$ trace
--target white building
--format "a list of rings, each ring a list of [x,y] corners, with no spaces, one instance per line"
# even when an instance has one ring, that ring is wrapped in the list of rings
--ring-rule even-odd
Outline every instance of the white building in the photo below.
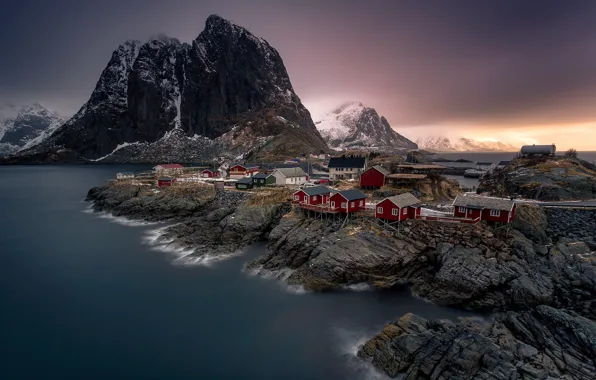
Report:
[[[275,177],[277,185],[300,185],[305,183],[308,179],[307,175],[302,168],[298,167],[292,168],[282,168],[276,169],[270,174]]]
[[[347,179],[355,179],[359,178],[360,174],[366,169],[366,157],[342,156],[340,157],[332,157],[329,162],[328,166],[329,170],[329,176],[330,180]]]
[[[134,173],[129,172],[126,172],[122,173],[118,173],[117,172],[116,177],[118,180],[125,179],[132,179],[135,177]]]

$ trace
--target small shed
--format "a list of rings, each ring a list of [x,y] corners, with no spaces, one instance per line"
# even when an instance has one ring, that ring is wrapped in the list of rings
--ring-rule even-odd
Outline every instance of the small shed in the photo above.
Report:
[[[201,172],[201,177],[206,178],[214,178],[219,177],[219,171],[208,169],[206,169]]]
[[[258,187],[260,187],[268,185],[272,185],[276,183],[276,178],[270,174],[260,173],[258,173],[252,176],[253,186]]]
[[[123,173],[117,173],[116,178],[120,180],[123,179],[133,179],[135,176],[135,174],[131,172],[125,172]]]
[[[252,178],[246,177],[244,178],[238,179],[235,183],[236,189],[241,190],[252,189],[253,187],[253,183]]]
[[[361,191],[357,189],[351,189],[342,191],[332,194],[329,198],[330,205],[330,209],[341,212],[346,213],[350,213],[355,212],[362,209],[365,209],[366,205],[366,200],[367,196]]]
[[[374,189],[379,188],[385,185],[387,177],[390,173],[389,171],[381,166],[377,165],[370,168],[366,170],[361,174],[360,179],[360,188],[369,189]]]
[[[515,217],[515,202],[509,199],[482,196],[471,194],[457,195],[453,203],[454,209],[454,216],[460,218],[477,219],[497,223],[509,223],[513,221]]]
[[[157,181],[158,187],[168,187],[172,185],[176,182],[176,178],[170,177],[159,177]]]
[[[294,193],[293,198],[294,203],[301,203],[314,205],[319,204],[324,204],[328,202],[332,190],[325,186],[315,186],[313,187],[309,187],[299,190]]]
[[[546,155],[555,155],[556,149],[555,143],[551,145],[526,145],[522,146],[521,150],[521,154],[525,156]]]
[[[400,221],[408,219],[413,219],[420,215],[420,200],[410,193],[406,193],[386,198],[376,205],[375,216],[376,218],[394,221]]]

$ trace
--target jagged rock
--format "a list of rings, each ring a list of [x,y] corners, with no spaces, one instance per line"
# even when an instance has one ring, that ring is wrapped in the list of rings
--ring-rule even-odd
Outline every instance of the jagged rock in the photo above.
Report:
[[[207,19],[205,28],[191,44],[181,43],[176,39],[160,36],[143,44],[138,41],[129,41],[119,47],[113,54],[87,103],[49,139],[38,147],[24,151],[20,161],[44,161],[48,155],[61,151],[62,155],[78,161],[99,160],[103,162],[153,162],[158,160],[187,162],[212,159],[216,154],[226,156],[247,155],[251,158],[285,158],[289,155],[305,153],[319,153],[328,149],[318,132],[309,114],[294,91],[279,53],[264,40],[218,16],[212,15]],[[18,156],[9,162],[19,162]]]
[[[415,315],[407,314],[395,322],[388,324],[381,333],[362,346],[358,353],[359,357],[370,362],[377,368],[391,377],[407,380],[422,379],[434,380],[445,379],[503,379],[548,379],[585,380],[592,379],[596,369],[596,323],[572,312],[539,305],[534,309],[522,312],[509,312],[497,315],[493,323],[484,323],[467,319],[458,324],[447,321],[428,321]]]

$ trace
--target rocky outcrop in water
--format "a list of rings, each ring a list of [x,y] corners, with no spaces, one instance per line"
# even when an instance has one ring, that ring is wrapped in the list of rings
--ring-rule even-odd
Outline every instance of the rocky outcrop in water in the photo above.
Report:
[[[87,103],[49,139],[37,148],[25,151],[23,156],[10,161],[45,161],[47,156],[59,151],[70,152],[61,156],[76,161],[129,162],[179,161],[186,162],[212,159],[214,153],[231,156],[242,155],[264,159],[282,158],[303,153],[319,153],[328,149],[317,130],[309,113],[295,93],[280,54],[264,40],[255,36],[245,29],[213,14],[207,19],[205,28],[190,45],[165,36],[158,36],[143,44],[138,41],[129,41],[120,46],[113,54]],[[188,156],[189,146],[198,147],[193,155]],[[161,149],[166,143],[170,149]],[[196,152],[205,154],[198,158]]]
[[[513,161],[502,170],[496,170],[490,175],[482,179],[478,188],[478,193],[488,192],[497,196],[507,195],[543,201],[552,201],[592,199],[596,198],[596,166],[585,161],[575,158],[560,156],[552,157],[520,158]]]
[[[497,315],[493,323],[485,323],[464,318],[459,324],[448,321],[428,321],[415,315],[409,314],[386,326],[380,334],[367,342],[358,352],[358,356],[370,362],[378,369],[391,377],[407,380],[424,379],[430,380],[449,379],[507,380],[512,379],[551,379],[584,380],[593,379],[596,372],[596,323],[575,313],[546,306],[539,306],[531,310],[520,312],[509,312]]]

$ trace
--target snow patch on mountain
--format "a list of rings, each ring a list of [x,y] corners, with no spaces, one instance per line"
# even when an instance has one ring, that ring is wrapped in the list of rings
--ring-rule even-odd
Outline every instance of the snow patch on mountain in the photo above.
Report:
[[[437,152],[514,152],[519,150],[519,147],[506,143],[498,141],[481,141],[463,137],[453,142],[448,138],[444,136],[431,136],[424,138],[418,138],[416,141],[420,149]]]

